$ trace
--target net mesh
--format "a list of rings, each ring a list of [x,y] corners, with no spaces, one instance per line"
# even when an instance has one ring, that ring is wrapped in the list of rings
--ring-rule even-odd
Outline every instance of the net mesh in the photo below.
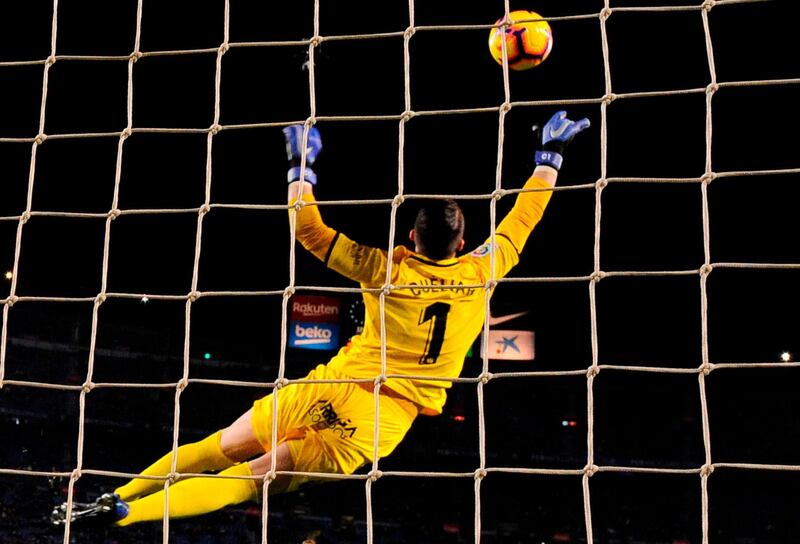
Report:
[[[290,227],[289,280],[284,289],[261,291],[200,291],[198,286],[204,222],[208,214],[223,208],[262,211],[287,209],[282,205],[215,203],[212,198],[212,148],[219,132],[287,126],[287,122],[220,124],[220,100],[225,54],[236,48],[306,47],[310,115],[296,121],[310,127],[319,122],[354,121],[387,121],[397,123],[397,186],[394,198],[321,201],[319,206],[391,205],[388,251],[394,246],[398,209],[408,200],[431,197],[486,201],[489,209],[492,239],[495,234],[499,201],[512,198],[522,190],[502,187],[507,113],[516,108],[587,105],[599,108],[600,154],[600,178],[592,182],[553,189],[557,191],[594,191],[594,240],[592,273],[580,276],[492,278],[486,285],[471,286],[485,290],[488,315],[490,290],[498,284],[571,282],[588,287],[591,322],[591,365],[577,370],[490,372],[488,352],[484,354],[481,371],[478,376],[446,379],[450,382],[475,385],[478,410],[478,466],[467,472],[414,472],[381,470],[376,447],[370,471],[359,475],[319,475],[332,480],[360,480],[364,482],[367,542],[373,542],[373,484],[382,477],[474,478],[474,542],[482,541],[482,481],[492,473],[527,474],[581,478],[586,541],[593,542],[591,483],[593,475],[604,472],[686,474],[698,476],[701,492],[702,543],[710,541],[708,480],[716,469],[798,471],[798,465],[715,462],[712,456],[706,381],[712,371],[742,368],[768,368],[795,367],[791,362],[729,363],[713,362],[709,356],[707,283],[710,275],[720,269],[800,269],[799,263],[715,262],[711,255],[708,185],[728,177],[798,175],[800,168],[735,171],[714,171],[712,158],[713,106],[715,93],[727,87],[783,86],[800,84],[797,78],[739,81],[718,81],[708,13],[755,0],[707,0],[698,5],[659,7],[613,7],[608,0],[599,12],[547,19],[553,23],[578,19],[595,20],[600,28],[605,94],[589,98],[528,101],[512,101],[509,70],[503,66],[504,102],[485,108],[415,111],[411,97],[412,42],[418,34],[480,29],[488,31],[493,25],[416,25],[414,1],[408,3],[409,26],[403,32],[328,36],[320,33],[320,4],[315,1],[312,37],[301,41],[232,42],[230,38],[230,1],[225,1],[223,42],[217,47],[187,50],[141,51],[143,1],[139,0],[136,12],[136,39],[131,54],[112,56],[63,55],[56,49],[59,32],[59,2],[53,2],[50,52],[46,59],[0,61],[0,69],[17,66],[40,66],[42,70],[41,104],[37,134],[29,137],[0,137],[0,144],[28,144],[31,150],[25,209],[21,213],[0,218],[0,223],[17,224],[9,293],[3,300],[2,335],[0,339],[0,387],[58,389],[80,394],[76,464],[70,471],[47,471],[0,468],[0,474],[23,477],[69,477],[67,501],[73,502],[75,483],[84,476],[132,477],[136,474],[93,469],[84,463],[84,434],[87,398],[94,390],[106,388],[161,388],[174,391],[173,451],[178,450],[182,394],[194,383],[274,389],[300,381],[286,378],[287,336],[290,297],[301,291],[357,294],[364,289],[297,284],[293,219]],[[701,409],[704,463],[688,468],[602,465],[595,461],[595,382],[601,371],[696,375]],[[689,276],[699,282],[702,361],[697,368],[670,368],[602,363],[598,342],[597,284],[612,277]],[[586,465],[580,469],[518,468],[492,466],[487,460],[484,391],[489,381],[552,376],[586,376]],[[601,263],[601,224],[604,191],[610,184],[695,184],[702,196],[703,262],[697,267],[680,270],[603,270]],[[705,170],[699,177],[611,177],[607,175],[609,108],[619,101],[680,95],[705,95]],[[703,24],[709,78],[707,86],[654,92],[614,92],[608,40],[608,20],[624,12],[679,12],[694,12]],[[281,349],[277,376],[271,382],[196,378],[190,374],[193,305],[202,297],[273,297],[281,299]],[[110,299],[163,300],[184,303],[185,325],[182,377],[173,383],[104,383],[94,381],[99,309]],[[406,125],[417,117],[461,115],[471,113],[497,114],[497,141],[495,187],[489,194],[410,194],[404,189]],[[403,37],[403,79],[404,111],[395,115],[324,116],[317,114],[316,54],[323,43],[348,40],[376,40]],[[112,226],[115,220],[126,215],[150,216],[160,214],[197,215],[190,292],[181,294],[115,292],[108,289],[109,254],[113,243]],[[92,303],[91,336],[86,374],[79,385],[6,379],[6,354],[15,305],[42,303]],[[23,234],[32,218],[105,219],[100,292],[91,297],[66,297],[17,294]],[[192,208],[120,209],[119,198],[128,138],[139,133],[201,134],[206,136],[205,188],[203,205]],[[38,149],[49,141],[87,138],[117,139],[117,150],[112,204],[107,212],[93,213],[35,210],[33,199]],[[149,56],[210,55],[215,57],[213,123],[205,128],[138,127],[133,122],[136,63]],[[50,69],[56,64],[76,60],[127,64],[126,126],[119,131],[46,134],[45,127]],[[391,259],[383,288],[375,290],[381,301],[382,365],[374,384],[376,418],[379,413],[378,393],[385,381],[398,376],[387,373],[385,340],[387,333],[383,310],[386,296],[411,286],[391,285]],[[267,542],[270,499],[264,498],[262,541]],[[263,480],[264,497],[276,475],[275,464]],[[177,477],[174,463],[172,473],[163,481],[166,492]],[[169,519],[163,519],[164,543],[169,540]],[[70,542],[71,526],[65,525],[63,541]],[[481,338],[488,342],[488,322]],[[272,417],[277,418],[277,393]]]

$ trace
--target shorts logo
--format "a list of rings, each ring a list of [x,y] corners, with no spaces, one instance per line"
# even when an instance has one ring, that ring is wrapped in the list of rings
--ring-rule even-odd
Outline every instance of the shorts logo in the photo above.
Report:
[[[331,430],[341,438],[350,438],[355,434],[357,427],[351,425],[351,419],[341,420],[329,400],[319,400],[308,410],[307,414],[311,419],[316,429],[327,428]]]
[[[476,257],[483,257],[491,253],[492,249],[491,244],[487,242],[474,250],[470,255]],[[496,248],[496,243],[495,246]]]

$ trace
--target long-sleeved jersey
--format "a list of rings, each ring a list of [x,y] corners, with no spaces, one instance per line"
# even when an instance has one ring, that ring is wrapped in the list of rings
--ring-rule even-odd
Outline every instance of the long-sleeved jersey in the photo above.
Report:
[[[486,288],[490,289],[492,252],[494,256],[494,280],[504,276],[519,262],[519,254],[532,230],[541,218],[553,191],[520,192],[513,208],[497,227],[494,246],[488,240],[472,252],[456,258],[434,261],[403,246],[396,247],[390,256],[387,251],[360,244],[324,224],[317,205],[304,205],[297,214],[296,225],[297,240],[330,268],[359,283],[364,288],[379,288],[385,286],[388,262],[391,257],[391,276],[388,281],[393,287],[384,298],[386,361],[387,387],[418,405],[422,414],[433,415],[441,413],[452,378],[460,375],[467,352],[481,331],[486,317]],[[351,378],[376,378],[382,367],[380,292],[364,292],[365,316],[363,331],[352,337],[328,364]],[[549,183],[532,176],[525,185],[526,189],[548,189]],[[316,202],[312,194],[305,194],[302,198],[308,204]]]

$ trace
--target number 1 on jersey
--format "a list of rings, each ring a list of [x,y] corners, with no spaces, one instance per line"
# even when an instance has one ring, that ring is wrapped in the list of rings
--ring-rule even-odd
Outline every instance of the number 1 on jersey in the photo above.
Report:
[[[435,364],[440,354],[443,343],[447,321],[447,317],[451,307],[450,305],[442,302],[437,302],[428,306],[422,311],[420,316],[419,325],[430,323],[424,351],[418,363],[422,365]]]

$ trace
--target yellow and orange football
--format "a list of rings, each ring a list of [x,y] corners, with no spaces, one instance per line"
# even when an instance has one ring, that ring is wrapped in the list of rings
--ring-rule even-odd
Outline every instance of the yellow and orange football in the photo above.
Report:
[[[542,63],[548,56],[552,50],[553,42],[552,30],[548,22],[535,12],[524,10],[517,10],[509,13],[510,23],[507,27],[498,26],[503,22],[502,18],[495,23],[497,26],[491,30],[489,38],[489,48],[492,56],[501,66],[503,62],[503,44],[505,44],[508,65],[512,70],[519,71],[530,69]]]

